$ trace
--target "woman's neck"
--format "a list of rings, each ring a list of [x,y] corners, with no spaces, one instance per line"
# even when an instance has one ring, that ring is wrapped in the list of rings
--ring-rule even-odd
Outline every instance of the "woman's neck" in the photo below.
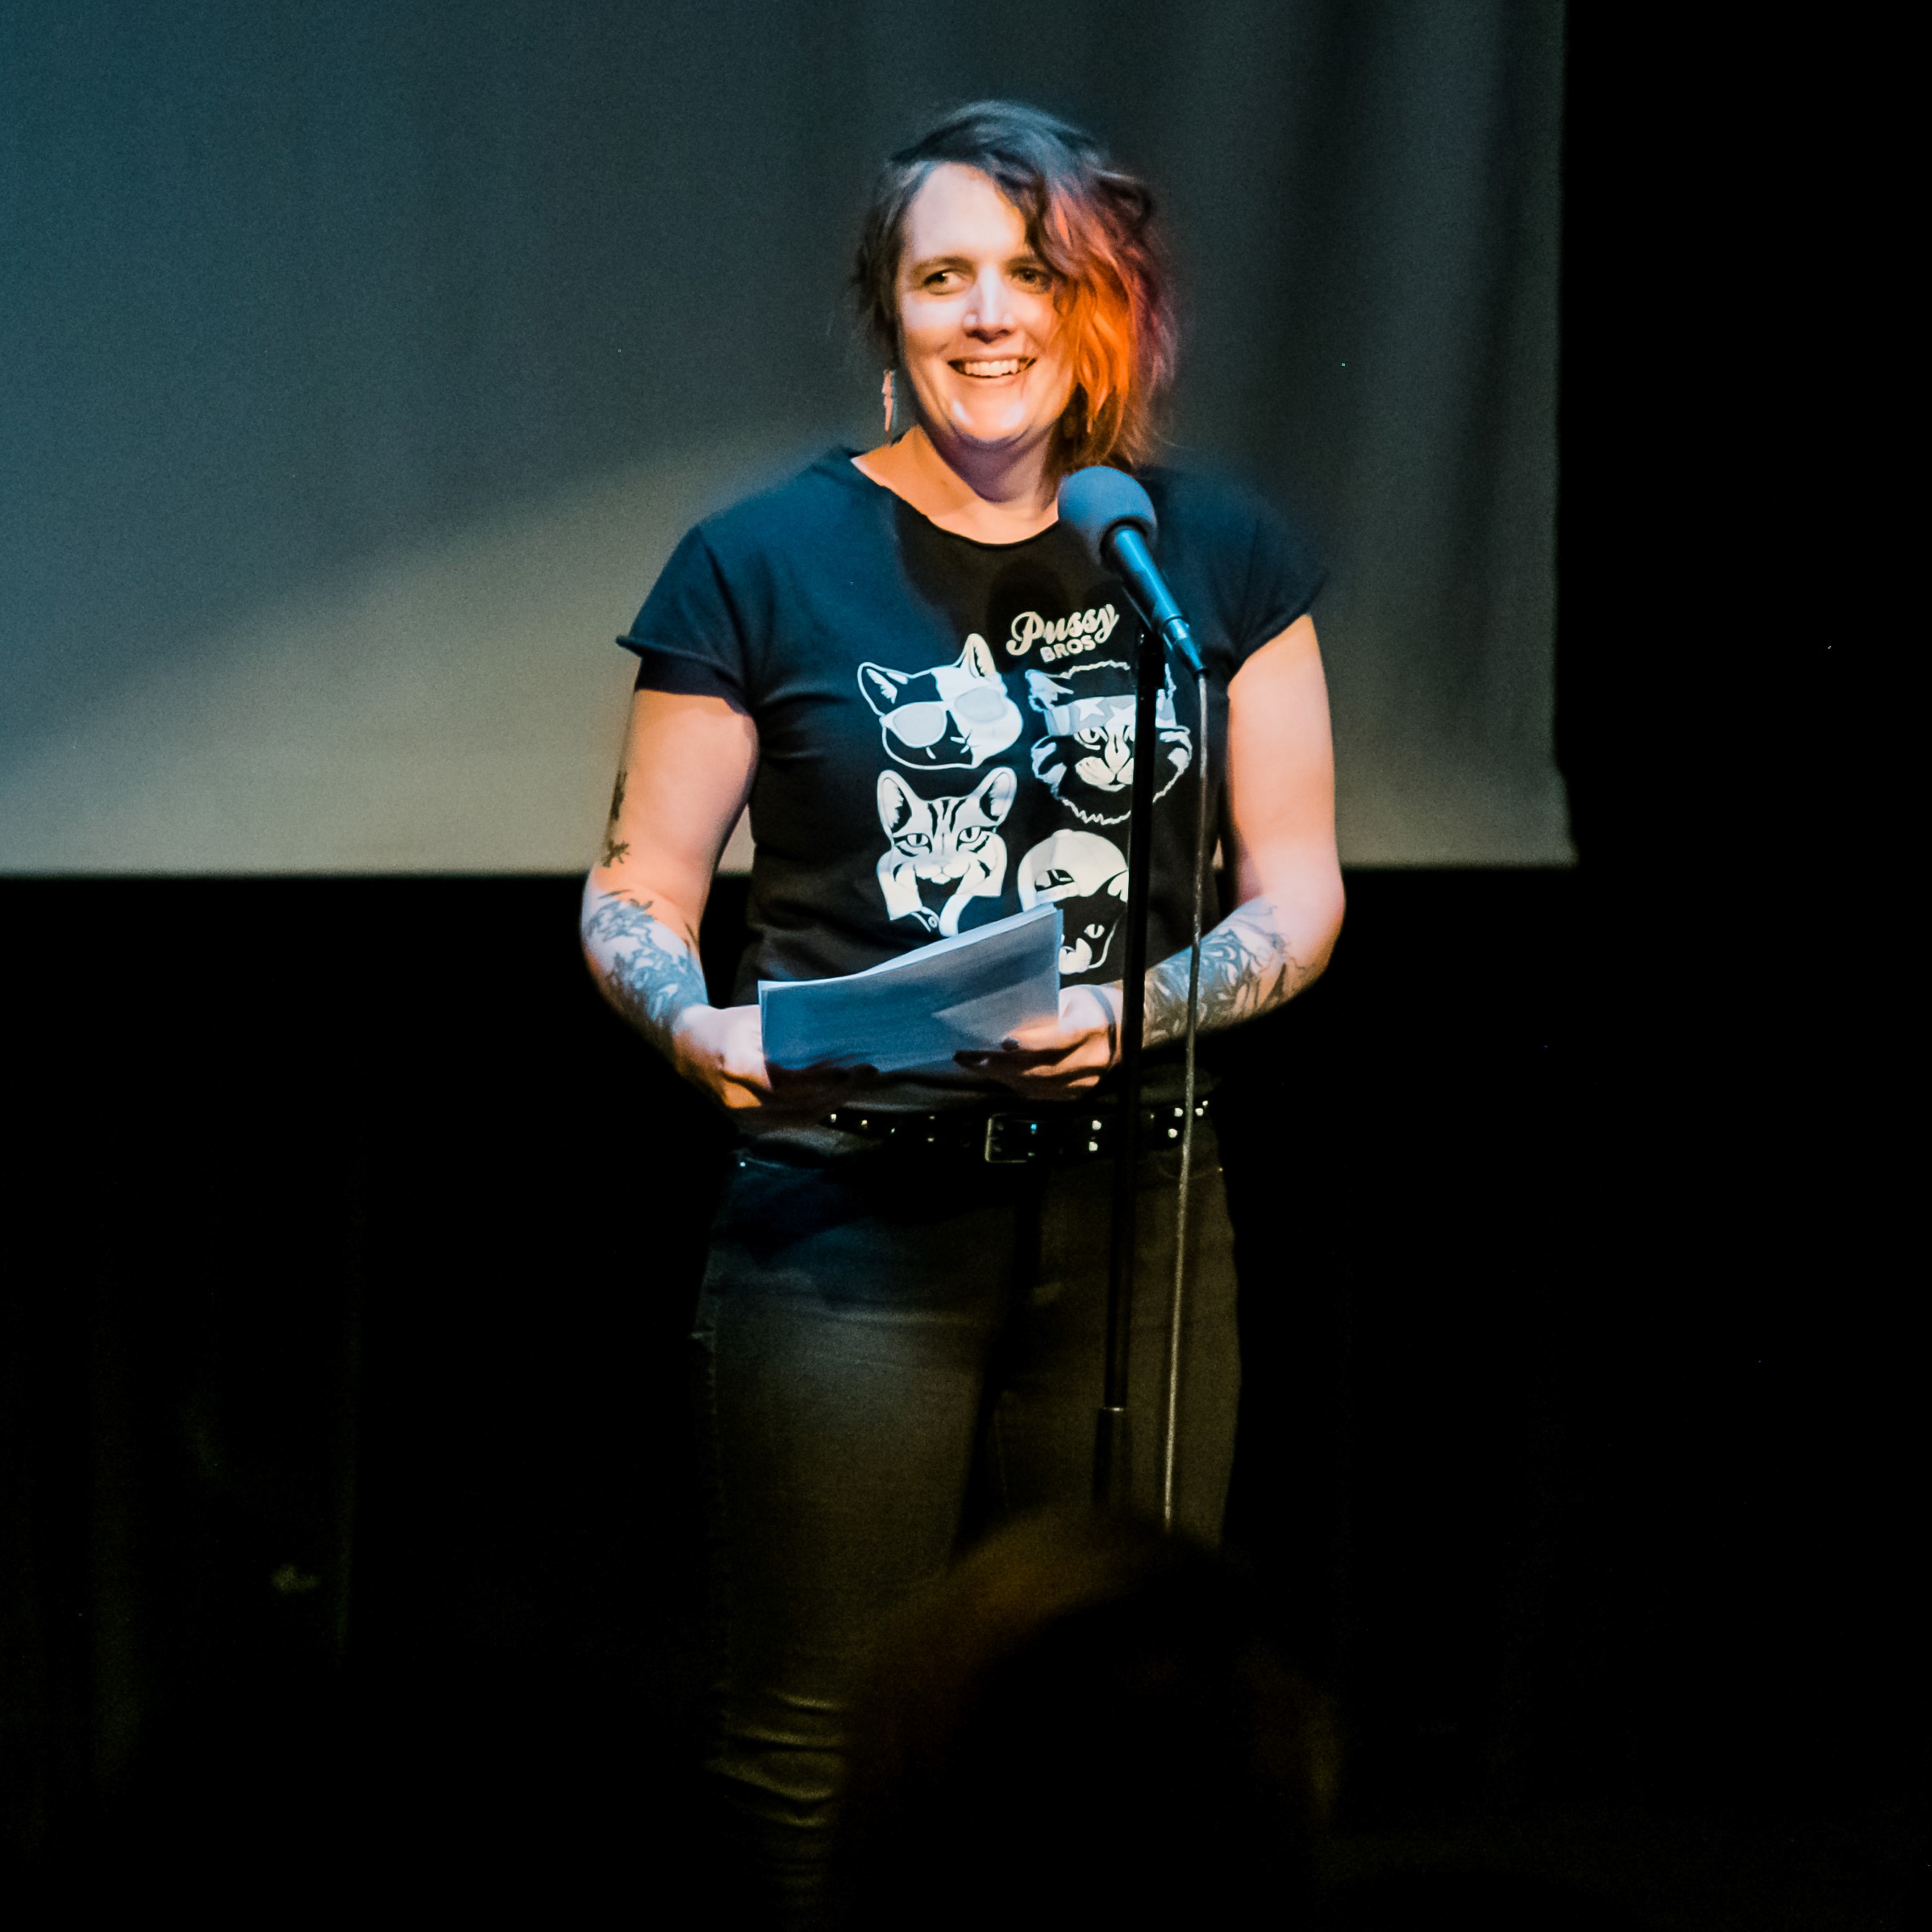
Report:
[[[897,441],[852,459],[861,473],[901,498],[939,527],[976,540],[995,543],[1021,541],[1050,527],[1057,518],[1056,498],[1043,450],[987,451],[972,447],[941,453],[921,424]]]

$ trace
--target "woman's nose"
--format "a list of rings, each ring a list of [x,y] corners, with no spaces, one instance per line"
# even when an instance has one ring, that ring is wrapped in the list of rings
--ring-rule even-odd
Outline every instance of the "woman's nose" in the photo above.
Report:
[[[968,330],[983,334],[995,334],[1004,331],[1010,324],[1010,294],[1002,274],[991,270],[977,279],[964,323]]]

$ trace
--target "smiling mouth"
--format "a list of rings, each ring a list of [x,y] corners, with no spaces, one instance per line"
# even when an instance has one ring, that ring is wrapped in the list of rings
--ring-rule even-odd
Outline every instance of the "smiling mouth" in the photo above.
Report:
[[[1031,366],[1034,359],[1029,356],[1018,356],[993,360],[955,360],[949,365],[963,375],[976,380],[990,380],[1018,375]]]

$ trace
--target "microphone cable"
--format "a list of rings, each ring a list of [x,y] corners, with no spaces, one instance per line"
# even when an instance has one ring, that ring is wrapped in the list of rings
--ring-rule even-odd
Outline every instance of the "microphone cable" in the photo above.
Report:
[[[1210,856],[1209,712],[1208,681],[1205,668],[1196,674],[1197,716],[1199,720],[1197,809],[1192,886],[1192,923],[1184,1057],[1184,1107],[1177,1193],[1174,1272],[1170,1306],[1166,1372],[1160,1427],[1161,1518],[1163,1529],[1171,1534],[1175,1526],[1176,1456],[1193,1140],[1197,1115],[1197,1055],[1205,887]]]

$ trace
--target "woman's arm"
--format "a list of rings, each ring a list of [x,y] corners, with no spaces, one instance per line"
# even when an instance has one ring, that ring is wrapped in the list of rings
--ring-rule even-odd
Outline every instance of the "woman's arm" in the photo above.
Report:
[[[1305,615],[1253,655],[1230,682],[1226,787],[1232,850],[1226,854],[1240,897],[1237,908],[1203,938],[1198,1023],[1203,1031],[1231,1026],[1278,1006],[1310,984],[1326,967],[1343,919],[1343,892],[1334,836],[1333,754],[1326,686],[1312,618]],[[1020,1033],[1013,1051],[961,1056],[963,1062],[1016,1089],[1045,1098],[1091,1088],[1116,1060],[1123,991],[1118,983],[1063,990],[1059,1022]],[[1191,954],[1184,949],[1147,971],[1143,1040],[1153,1046],[1180,1037],[1185,1031]]]
[[[721,698],[639,690],[634,697],[601,856],[586,881],[581,926],[587,962],[607,1000],[676,1064],[677,1028],[687,1013],[708,1003],[698,954],[697,935],[717,860],[747,797],[758,756],[756,732],[750,718]]]
[[[1226,781],[1232,850],[1226,855],[1237,888],[1237,908],[1203,938],[1198,1022],[1203,1031],[1237,1024],[1282,1003],[1312,982],[1325,969],[1342,922],[1344,898],[1334,832],[1333,752],[1326,685],[1312,618],[1305,615],[1251,657],[1230,681]],[[1185,950],[1151,968],[1147,979],[1145,1039],[1150,1046],[1177,1038],[1185,1032],[1190,961]]]
[[[781,1074],[777,1090],[764,1061],[756,1006],[720,1009],[710,1006],[699,960],[697,935],[718,860],[747,800],[759,756],[756,729],[747,715],[718,697],[636,692],[600,858],[586,881],[581,926],[585,959],[605,997],[688,1079],[729,1110],[809,1109],[822,1104],[821,1089],[837,1083]]]

